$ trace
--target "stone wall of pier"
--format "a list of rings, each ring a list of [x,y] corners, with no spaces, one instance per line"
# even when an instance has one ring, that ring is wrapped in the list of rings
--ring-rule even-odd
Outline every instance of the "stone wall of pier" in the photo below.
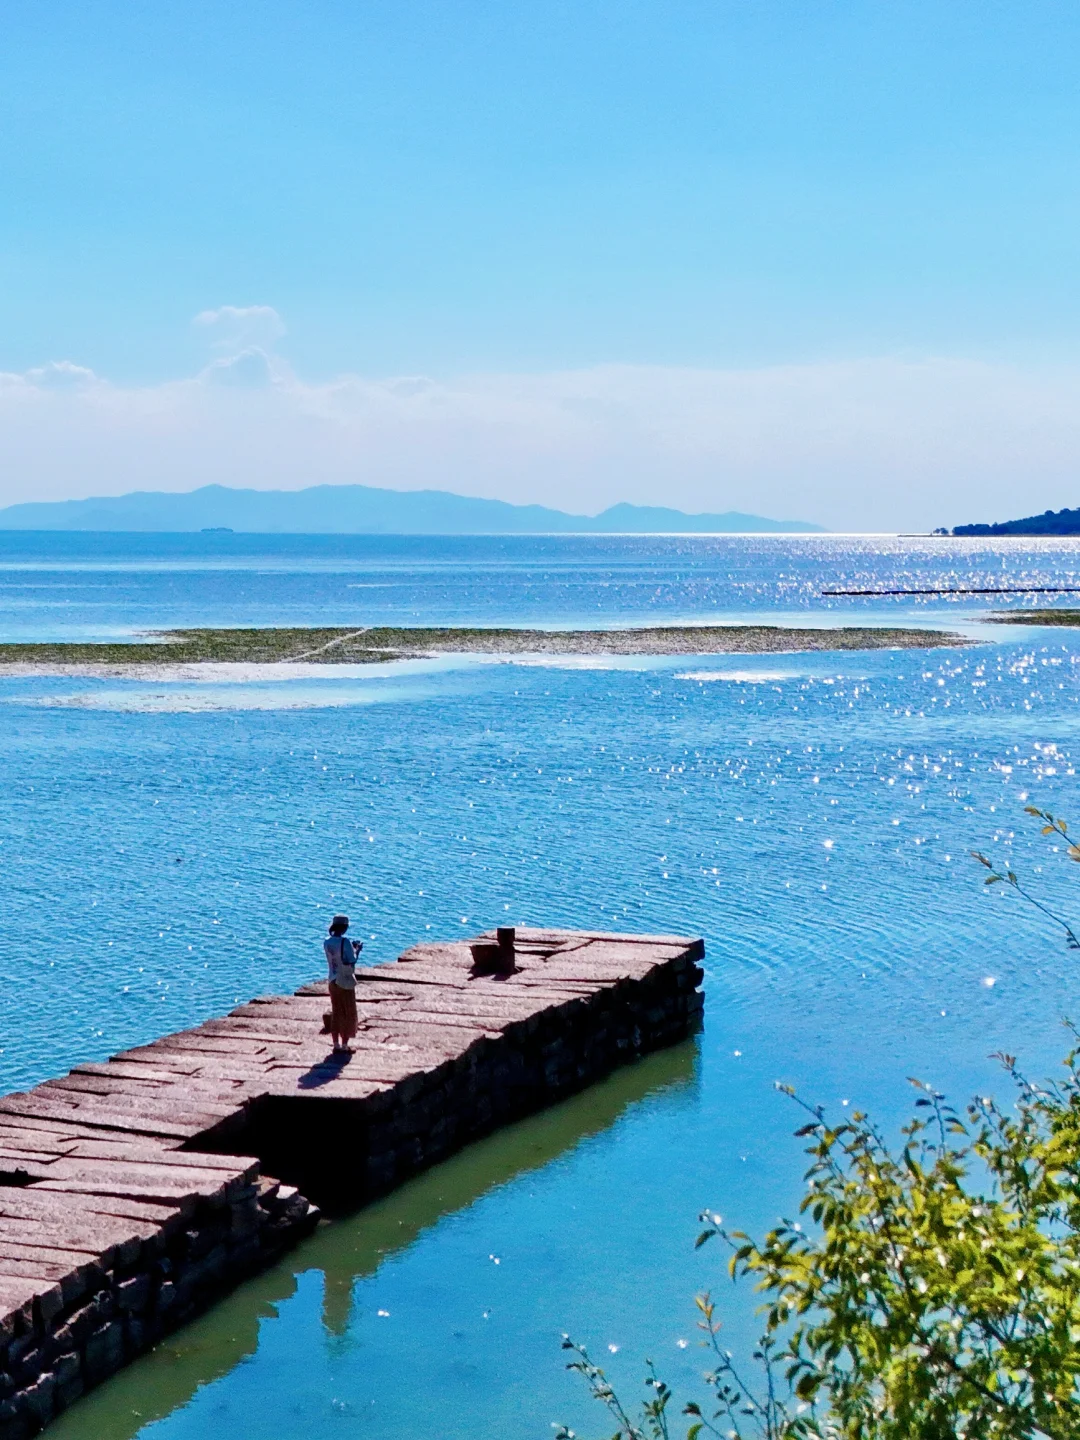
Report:
[[[699,1027],[703,1008],[697,953],[687,950],[639,979],[625,980],[553,1004],[501,1027],[498,1036],[473,1042],[466,1050],[360,1099],[328,1096],[315,1106],[307,1093],[271,1093],[248,1108],[246,1129],[228,1143],[260,1157],[266,1171],[286,1178],[327,1209],[346,1208],[388,1192],[409,1177],[495,1129],[571,1095],[643,1054],[680,1041]]]
[[[40,1286],[0,1319],[0,1440],[27,1440],[81,1396],[211,1304],[227,1290],[264,1267],[315,1227],[319,1211],[292,1187],[261,1177],[255,1165],[213,1199],[199,1199],[188,1213],[179,1213],[162,1223],[156,1206],[114,1200],[107,1208],[128,1213],[110,1217],[82,1210],[78,1219],[96,1221],[106,1244],[75,1268],[50,1259],[54,1248],[8,1246],[2,1269],[35,1275],[55,1268],[55,1284]],[[74,1224],[72,1197],[54,1198],[50,1217],[32,1190],[17,1190],[5,1209],[18,1208],[20,1196],[29,1219],[54,1218],[58,1238],[67,1225],[81,1244],[88,1231]],[[126,1229],[132,1232],[110,1245],[106,1238]],[[5,1291],[12,1275],[0,1275],[0,1295]]]

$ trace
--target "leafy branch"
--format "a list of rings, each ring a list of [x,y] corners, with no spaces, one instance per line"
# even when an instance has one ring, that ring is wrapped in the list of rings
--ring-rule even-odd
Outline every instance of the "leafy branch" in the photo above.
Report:
[[[936,1088],[916,1079],[915,1112],[894,1149],[860,1110],[836,1123],[785,1085],[777,1086],[807,1112],[799,1130],[809,1158],[798,1220],[785,1220],[759,1241],[725,1228],[720,1216],[705,1212],[698,1246],[717,1238],[727,1245],[731,1278],[749,1280],[763,1299],[764,1332],[753,1354],[753,1379],[748,1380],[721,1342],[721,1327],[709,1294],[698,1297],[699,1323],[713,1366],[701,1377],[707,1397],[683,1403],[687,1440],[807,1440],[1075,1440],[1080,1430],[1080,1044],[1066,1056],[1063,1078],[1039,1086],[1026,1079],[1010,1054],[996,1056],[1016,1087],[1016,1100],[1007,1110],[980,1096],[959,1112]],[[577,1370],[619,1426],[612,1440],[670,1440],[673,1392],[648,1364],[645,1399],[636,1410],[626,1405],[585,1349],[566,1337]],[[984,883],[1007,885],[1064,931],[1067,948],[1080,949],[1074,927],[1026,889],[1010,866],[998,869],[983,853],[971,852],[990,873]],[[1080,846],[1069,840],[1065,820],[1031,805],[1045,835],[1065,839],[1068,858],[1080,863]]]
[[[1080,951],[1080,940],[1068,922],[1033,895],[1023,886],[1015,872],[1009,866],[1000,871],[981,851],[971,851],[971,856],[990,872],[983,882],[987,887],[1001,883],[1010,886],[1022,899],[1046,916],[1064,931],[1067,948]],[[1072,861],[1080,862],[1080,847],[1068,839],[1066,822],[1050,812],[1034,806],[1025,806],[1025,813],[1045,820],[1041,832],[1043,836],[1058,835],[1067,841],[1066,853]]]
[[[702,1377],[708,1398],[684,1403],[687,1440],[708,1436],[763,1440],[956,1440],[1073,1440],[1080,1432],[1080,1081],[1075,1050],[1066,1058],[1064,1079],[1036,1088],[1020,1076],[1011,1057],[1001,1057],[1018,1088],[1017,1102],[1008,1111],[977,1097],[960,1113],[939,1091],[916,1080],[915,1116],[903,1127],[900,1148],[892,1149],[861,1111],[837,1124],[782,1086],[810,1115],[799,1131],[809,1156],[799,1220],[784,1220],[760,1241],[725,1229],[721,1218],[706,1212],[699,1245],[718,1237],[730,1248],[729,1273],[752,1282],[763,1298],[764,1333],[753,1355],[755,1379],[749,1383],[725,1348],[711,1296],[698,1297],[699,1323],[714,1364]],[[633,1414],[583,1348],[567,1338],[572,1363],[619,1425],[613,1440],[669,1440],[672,1392],[649,1364],[646,1402]]]

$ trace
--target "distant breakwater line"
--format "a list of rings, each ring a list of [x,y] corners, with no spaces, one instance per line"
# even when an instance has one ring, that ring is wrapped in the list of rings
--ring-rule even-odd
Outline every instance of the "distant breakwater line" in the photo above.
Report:
[[[703,1007],[700,939],[549,930],[504,930],[464,942],[417,945],[392,963],[357,970],[359,1033],[351,1055],[333,1055],[320,1031],[327,1002],[324,984],[307,984],[293,995],[263,997],[214,1020],[0,1099],[0,1440],[26,1440],[85,1393],[313,1230],[322,1208],[341,1209],[366,1202],[492,1130],[575,1093],[630,1060],[683,1039],[698,1027]]]

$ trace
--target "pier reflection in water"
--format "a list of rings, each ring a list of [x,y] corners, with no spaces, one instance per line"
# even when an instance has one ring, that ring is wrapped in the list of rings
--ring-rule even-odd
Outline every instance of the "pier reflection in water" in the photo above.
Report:
[[[691,1099],[697,1076],[698,1044],[690,1040],[627,1066],[572,1099],[518,1123],[471,1146],[354,1215],[325,1225],[273,1269],[245,1284],[218,1305],[82,1400],[49,1427],[50,1440],[132,1440],[148,1427],[187,1405],[202,1388],[220,1381],[256,1354],[263,1338],[263,1323],[278,1320],[280,1306],[295,1297],[299,1284],[322,1275],[322,1320],[327,1339],[344,1338],[349,1331],[357,1282],[374,1275],[385,1261],[404,1251],[445,1217],[463,1211],[496,1189],[564,1157],[583,1142],[612,1128],[640,1102],[666,1097]],[[552,1332],[552,1369],[558,1368],[557,1334]]]

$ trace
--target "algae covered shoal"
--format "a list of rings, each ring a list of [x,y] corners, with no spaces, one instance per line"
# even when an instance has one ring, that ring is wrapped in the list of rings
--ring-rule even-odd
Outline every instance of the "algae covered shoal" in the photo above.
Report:
[[[989,621],[995,623],[1046,626],[1080,627],[1080,609],[1051,609],[1047,608],[1022,611],[995,611],[984,617]]]
[[[911,628],[842,627],[816,629],[763,625],[659,627],[597,631],[561,631],[512,628],[210,628],[150,632],[144,638],[122,643],[53,642],[0,644],[0,667],[152,667],[212,663],[286,663],[357,664],[444,654],[657,655],[860,650],[965,644],[965,638],[948,632]]]

